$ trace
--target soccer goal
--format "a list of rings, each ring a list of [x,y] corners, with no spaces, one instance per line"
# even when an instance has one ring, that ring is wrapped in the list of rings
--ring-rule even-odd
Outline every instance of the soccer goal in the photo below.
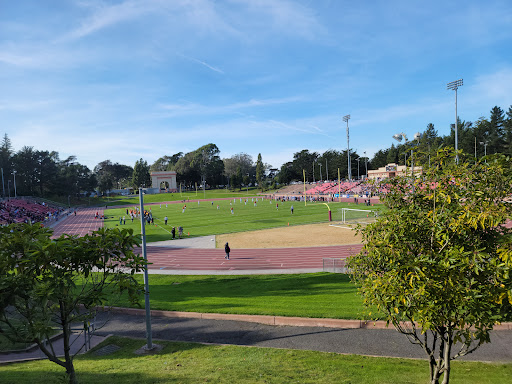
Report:
[[[342,208],[338,211],[340,211],[340,219],[343,224],[369,224],[374,222],[378,216],[378,211],[374,210],[369,210],[346,208]]]

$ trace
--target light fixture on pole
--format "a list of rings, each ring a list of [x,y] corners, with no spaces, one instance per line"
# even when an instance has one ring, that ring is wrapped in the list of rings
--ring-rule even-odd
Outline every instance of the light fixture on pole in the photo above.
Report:
[[[367,161],[368,159],[366,155],[366,151],[364,151],[365,159],[365,178],[368,179],[368,174]]]
[[[408,143],[408,139],[405,133],[400,133],[392,136],[394,139],[400,142],[401,142],[402,138],[405,140],[405,143]],[[413,177],[414,175],[414,169],[413,154],[413,150],[411,147],[411,173]],[[416,140],[418,145],[421,137],[421,133],[417,132],[414,136],[414,140]]]
[[[347,115],[343,117],[343,122],[344,120],[347,124],[346,132],[347,134],[347,149],[348,169],[348,177],[349,181],[352,179],[351,170],[350,148],[349,143],[349,129],[348,120],[350,119],[350,115]]]
[[[460,80],[453,81],[447,84],[447,89],[456,91],[455,92],[455,131],[455,144],[456,158],[455,158],[457,165],[459,160],[458,155],[458,129],[457,125],[458,125],[457,104],[457,93],[458,87],[462,86],[463,84],[463,79],[458,79]]]
[[[147,263],[144,268],[145,305],[146,334],[147,344],[143,347],[147,350],[152,350],[154,347],[152,341],[152,336],[151,313],[150,308],[149,287],[148,272],[148,268]],[[141,237],[142,241],[141,248],[143,257],[145,262],[147,262],[146,237],[145,227],[145,223],[146,219],[144,215],[143,189],[139,186],[139,202],[140,206],[141,228]]]
[[[486,141],[482,142],[479,143],[482,145],[484,145],[484,157],[486,157],[486,148],[488,144],[488,142]]]
[[[15,199],[16,197],[17,199],[17,195],[16,180],[16,175],[17,171],[15,170],[13,170],[14,184]]]

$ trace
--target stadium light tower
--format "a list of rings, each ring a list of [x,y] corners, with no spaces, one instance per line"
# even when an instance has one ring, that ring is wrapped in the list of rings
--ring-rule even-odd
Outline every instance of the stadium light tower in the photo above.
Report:
[[[368,177],[368,166],[367,168],[368,157],[366,155],[366,151],[364,151],[365,159],[365,173],[366,171],[365,176],[367,180]]]
[[[347,134],[347,148],[348,168],[348,177],[349,181],[352,179],[351,170],[350,149],[349,142],[349,129],[348,120],[350,119],[350,115],[347,115],[343,117],[343,122],[344,120],[347,124],[346,132]]]
[[[16,175],[17,171],[15,170],[13,170],[14,184],[15,199],[16,197],[17,199],[17,195],[16,180]]]
[[[458,87],[462,86],[463,84],[463,79],[458,79],[460,80],[453,81],[447,84],[447,89],[456,91],[455,92],[455,144],[456,158],[455,158],[457,165],[459,160],[459,159],[457,151],[458,151],[458,130],[457,123],[458,125],[457,104],[457,93]]]

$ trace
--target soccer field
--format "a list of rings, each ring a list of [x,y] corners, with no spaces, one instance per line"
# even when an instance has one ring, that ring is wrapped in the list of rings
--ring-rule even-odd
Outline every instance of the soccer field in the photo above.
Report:
[[[202,236],[255,230],[313,223],[328,222],[328,207],[321,202],[307,203],[295,201],[277,202],[273,200],[235,198],[227,200],[205,201],[192,201],[181,203],[144,205],[146,210],[150,209],[154,219],[154,224],[146,225],[147,242],[170,240],[172,226],[176,227],[176,238],[178,235],[178,226],[184,227],[184,236]],[[126,212],[127,207],[105,210],[105,227],[111,227],[132,228],[135,233],[140,233],[140,220],[136,219],[132,223],[130,217]],[[354,206],[353,204],[332,202],[328,204],[333,213],[344,207]],[[120,225],[119,219],[124,216],[126,220],[126,225]],[[164,224],[164,217],[168,216],[168,225]],[[129,209],[135,209],[136,205],[132,205]],[[292,204],[294,208],[293,215],[291,211]]]

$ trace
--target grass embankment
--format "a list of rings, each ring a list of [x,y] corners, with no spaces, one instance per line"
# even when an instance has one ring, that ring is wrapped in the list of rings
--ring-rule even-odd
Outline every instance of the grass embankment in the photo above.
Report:
[[[195,201],[177,204],[168,204],[146,205],[144,209],[151,210],[154,220],[154,225],[146,225],[147,242],[169,240],[171,237],[170,232],[173,226],[177,228],[181,225],[184,229],[184,234],[191,237],[249,231],[287,226],[299,225],[324,222],[328,222],[328,207],[322,203],[308,203],[305,207],[304,202],[295,201],[279,202],[259,199],[256,203],[249,198],[246,203],[244,197],[227,200],[220,200],[212,202],[203,201],[199,202]],[[105,226],[110,228],[118,226],[125,228],[132,228],[136,234],[140,232],[140,221],[136,219],[132,222],[126,208],[112,208],[105,211]],[[361,204],[357,205],[346,203],[329,203],[334,221],[341,220],[341,208],[376,209],[376,207],[367,207]],[[119,219],[125,217],[125,225],[120,225]],[[168,219],[168,226],[163,222],[166,215]],[[292,204],[294,208],[293,214],[290,213]],[[134,209],[138,205],[134,204],[130,209]],[[278,209],[275,204],[279,204]]]
[[[188,343],[157,342],[165,348],[156,355],[138,356],[133,352],[145,345],[145,340],[136,340],[113,337],[106,342],[123,348],[114,353],[106,356],[98,356],[93,353],[98,347],[88,354],[75,358],[75,367],[80,384],[107,383],[111,384],[180,383],[311,383],[320,384],[343,383],[359,384],[414,383],[423,384],[428,382],[428,361],[366,357],[354,355],[340,355],[332,353],[232,346],[217,346]],[[512,383],[512,364],[498,364],[467,362],[452,362],[451,383],[475,384]],[[7,365],[0,367],[0,383],[7,384],[39,383],[44,377],[44,382],[51,383],[62,382],[64,376],[62,368],[46,360]]]
[[[314,273],[312,274],[278,275],[211,276],[149,275],[151,309],[174,311],[213,313],[246,314],[281,316],[352,319],[361,319],[364,310],[361,297],[357,293],[357,289],[346,274]],[[127,307],[131,306],[126,299],[119,302],[112,302],[113,305]],[[144,279],[138,274],[137,278],[142,285]]]

